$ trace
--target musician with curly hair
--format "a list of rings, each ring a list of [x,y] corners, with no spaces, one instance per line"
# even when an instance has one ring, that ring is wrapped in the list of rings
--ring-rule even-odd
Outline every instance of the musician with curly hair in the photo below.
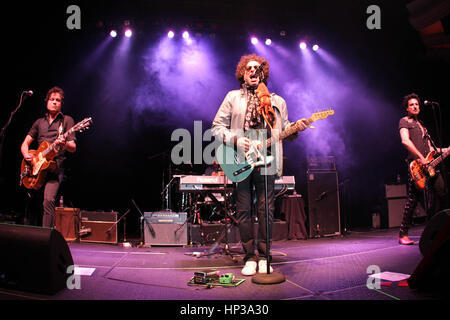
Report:
[[[239,89],[228,92],[215,117],[212,124],[212,132],[214,136],[225,144],[231,146],[241,154],[248,152],[253,143],[261,144],[250,139],[248,133],[259,130],[264,130],[266,137],[275,137],[277,133],[292,125],[288,118],[288,113],[285,100],[277,94],[269,93],[266,86],[269,78],[269,63],[264,58],[255,54],[243,55],[237,65],[235,75],[240,85]],[[269,239],[272,238],[275,193],[274,188],[275,179],[282,176],[283,165],[282,141],[273,144],[271,149],[274,160],[267,171],[259,167],[255,168],[245,180],[238,182],[235,190],[236,208],[236,213],[241,241],[245,255],[244,259],[245,265],[241,272],[245,276],[255,275],[258,269],[258,273],[267,273],[267,254],[270,249],[266,242],[267,236],[266,230],[265,195],[265,177],[267,177]],[[254,236],[252,215],[253,191],[255,191],[256,201],[256,212],[258,225],[257,240]],[[308,126],[299,120],[298,126],[303,130]],[[259,254],[254,254],[256,249]],[[271,266],[269,272],[273,271]],[[258,92],[264,88],[263,92]]]

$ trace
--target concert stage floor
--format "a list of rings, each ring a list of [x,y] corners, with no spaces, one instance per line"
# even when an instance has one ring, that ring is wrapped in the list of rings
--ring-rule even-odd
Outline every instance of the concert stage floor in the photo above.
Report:
[[[381,272],[388,272],[410,275],[422,259],[418,244],[424,226],[414,226],[410,231],[410,238],[417,242],[412,246],[400,246],[397,242],[398,229],[384,229],[357,232],[353,231],[347,235],[335,237],[292,241],[286,240],[274,241],[272,249],[274,270],[286,276],[286,281],[279,284],[262,285],[253,283],[250,277],[241,276],[242,256],[237,257],[238,263],[233,262],[229,256],[219,254],[208,257],[196,257],[191,253],[208,251],[212,246],[129,248],[115,245],[84,243],[68,243],[75,265],[84,268],[93,268],[93,274],[81,276],[79,289],[64,289],[52,296],[9,290],[0,288],[0,299],[77,300],[183,300],[202,302],[209,300],[237,301],[242,300],[344,300],[441,300],[445,298],[440,292],[423,292],[399,285],[399,281],[381,280],[381,289],[371,289],[367,287],[368,277],[374,270],[368,270],[369,266],[377,266]],[[236,287],[211,287],[187,285],[195,271],[215,268],[221,273],[232,273],[239,279],[246,280]],[[231,248],[240,249],[239,244],[233,244]],[[391,286],[386,286],[385,282],[391,282]]]

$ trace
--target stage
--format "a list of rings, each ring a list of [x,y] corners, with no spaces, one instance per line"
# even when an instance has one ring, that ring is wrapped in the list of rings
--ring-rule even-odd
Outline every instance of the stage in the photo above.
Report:
[[[274,241],[272,249],[273,260],[272,265],[275,271],[285,275],[286,281],[280,284],[263,285],[252,283],[252,277],[245,277],[240,274],[242,266],[242,255],[237,255],[235,263],[228,255],[218,254],[207,257],[197,257],[197,253],[207,253],[212,249],[212,245],[180,246],[125,247],[121,244],[117,245],[73,242],[68,243],[75,265],[84,273],[79,278],[79,283],[71,282],[71,289],[66,288],[53,295],[46,295],[0,288],[0,299],[5,300],[163,300],[180,302],[187,300],[202,303],[209,301],[244,301],[322,300],[441,300],[446,297],[439,291],[422,291],[403,286],[405,281],[380,279],[376,288],[374,279],[369,277],[376,269],[383,274],[390,272],[395,276],[410,275],[422,259],[418,244],[424,225],[414,225],[410,232],[410,238],[416,242],[414,246],[400,246],[397,241],[398,229],[375,229],[363,231],[352,231],[345,235],[304,240],[284,240]],[[216,269],[220,274],[233,273],[236,279],[246,279],[241,284],[232,287],[196,285],[187,283],[193,278],[194,272],[208,269]],[[230,244],[232,249],[240,250],[240,244]],[[223,248],[222,243],[216,250]],[[369,289],[370,283],[374,289]]]

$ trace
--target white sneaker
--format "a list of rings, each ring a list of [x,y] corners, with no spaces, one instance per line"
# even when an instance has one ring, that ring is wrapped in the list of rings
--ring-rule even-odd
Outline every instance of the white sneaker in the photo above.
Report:
[[[241,271],[241,274],[245,276],[251,276],[256,274],[257,261],[247,261],[244,267]]]
[[[263,259],[265,260],[259,260],[258,265],[258,273],[261,273],[266,274],[267,272],[267,260]],[[270,271],[271,274],[273,271],[273,269],[271,265],[269,269]]]

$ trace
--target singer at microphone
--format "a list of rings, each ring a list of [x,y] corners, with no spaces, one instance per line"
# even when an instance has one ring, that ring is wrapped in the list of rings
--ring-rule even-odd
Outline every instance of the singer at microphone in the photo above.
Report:
[[[265,129],[266,124],[272,124],[274,131],[280,132],[288,127],[291,123],[288,118],[288,112],[285,99],[273,92],[269,92],[267,88],[271,63],[264,58],[255,54],[249,54],[241,57],[236,67],[235,77],[240,87],[228,92],[218,110],[212,124],[211,131],[215,138],[224,141],[225,146],[232,146],[238,155],[247,152],[251,143],[250,139],[241,133],[250,132],[255,129]],[[233,196],[236,202],[236,214],[231,218],[239,223],[239,233],[242,247],[245,255],[243,259],[245,264],[241,270],[241,275],[248,276],[264,273],[276,274],[270,264],[270,242],[273,234],[275,203],[275,181],[277,176],[282,176],[282,164],[283,160],[282,149],[283,142],[281,140],[276,143],[278,152],[274,153],[274,160],[269,166],[247,171],[249,176],[237,184]],[[255,235],[252,213],[255,197],[258,204],[255,213],[260,224]],[[238,169],[225,173],[229,179]],[[259,96],[258,92],[263,92],[262,83],[266,87],[263,96]],[[264,115],[273,116],[272,120]],[[273,131],[267,129],[268,135]]]

